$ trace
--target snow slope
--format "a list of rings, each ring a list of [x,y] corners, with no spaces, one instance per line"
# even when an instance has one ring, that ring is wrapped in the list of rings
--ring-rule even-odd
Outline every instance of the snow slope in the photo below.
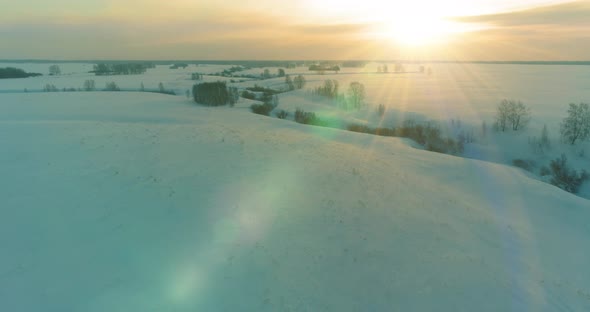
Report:
[[[590,309],[590,225],[590,202],[530,178],[515,168],[413,149],[402,140],[308,126],[249,113],[246,108],[208,108],[196,106],[181,98],[149,93],[78,93],[0,94],[0,198],[0,310],[7,311],[585,311]]]

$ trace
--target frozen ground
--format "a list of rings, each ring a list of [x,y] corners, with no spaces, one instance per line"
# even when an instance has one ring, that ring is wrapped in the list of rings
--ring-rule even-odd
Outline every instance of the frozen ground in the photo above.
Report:
[[[308,126],[252,114],[244,103],[235,108],[208,108],[196,106],[181,97],[144,93],[68,93],[0,94],[0,191],[2,202],[0,209],[0,311],[583,311],[590,310],[590,250],[589,201],[530,178],[517,168],[417,150],[401,140]]]

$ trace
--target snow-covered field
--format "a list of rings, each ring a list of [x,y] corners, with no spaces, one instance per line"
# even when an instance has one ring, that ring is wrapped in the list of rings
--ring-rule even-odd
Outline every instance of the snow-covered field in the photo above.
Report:
[[[322,119],[342,120],[342,124],[366,124],[373,127],[397,127],[407,120],[427,121],[433,120],[439,123],[448,137],[455,137],[460,133],[472,135],[476,141],[466,145],[464,157],[511,165],[516,158],[532,163],[531,176],[540,179],[539,170],[564,153],[568,158],[568,162],[574,169],[590,171],[590,142],[580,142],[574,146],[560,143],[559,126],[566,114],[569,103],[590,102],[590,66],[544,65],[455,64],[405,64],[406,73],[378,73],[379,63],[370,63],[362,68],[344,68],[337,74],[331,72],[321,75],[310,71],[305,67],[286,69],[286,73],[295,76],[303,73],[308,83],[304,89],[281,94],[278,110],[284,109],[292,113],[298,108],[314,112]],[[180,97],[185,97],[195,82],[189,76],[196,72],[205,74],[204,81],[223,80],[241,89],[257,85],[278,89],[285,88],[284,78],[275,78],[264,80],[210,76],[234,65],[218,65],[190,64],[187,68],[171,69],[166,65],[159,65],[142,75],[116,76],[95,76],[90,72],[93,64],[73,63],[63,63],[61,76],[46,76],[23,79],[0,79],[0,93],[29,92],[39,91],[47,84],[54,84],[58,89],[69,88],[81,88],[87,79],[94,79],[98,89],[102,89],[107,82],[113,81],[125,91],[138,91],[142,83],[147,90],[157,90],[160,81],[166,89],[175,91]],[[310,94],[310,89],[323,83],[327,79],[339,80],[341,93],[345,92],[350,82],[359,80],[365,87],[367,96],[364,108],[357,112],[343,111],[331,100]],[[491,129],[499,102],[504,99],[520,100],[532,109],[531,122],[524,131],[495,134]],[[30,72],[48,73],[49,64],[22,64],[0,63],[0,67],[15,66]],[[551,148],[540,151],[528,142],[540,138],[544,124],[548,129]],[[236,75],[261,75],[265,68],[254,68],[236,73]],[[590,183],[585,183],[577,195],[590,199]],[[381,118],[376,111],[379,104],[387,106],[385,115]],[[432,76],[419,72],[420,65],[432,69]],[[253,102],[243,99],[238,106],[245,109]],[[271,74],[277,74],[278,68],[267,68]],[[485,121],[488,128],[483,136],[482,125]],[[395,64],[389,64],[390,72]]]
[[[590,201],[534,179],[519,168],[414,149],[408,141],[311,126],[251,114],[246,100],[234,107],[210,108],[196,106],[184,97],[135,92],[1,93],[8,90],[39,89],[49,82],[60,88],[82,86],[85,79],[115,81],[123,88],[139,88],[139,83],[163,83],[179,90],[192,86],[188,74],[205,69],[170,70],[161,66],[141,76],[94,77],[75,66],[65,71],[69,76],[0,80],[0,247],[0,311],[583,311],[590,310],[590,225]],[[520,98],[534,109],[530,132],[516,135],[524,140],[546,123],[554,137],[568,102],[588,101],[590,75],[585,67],[528,67],[510,77],[501,65],[436,65],[431,77],[417,73],[381,75],[352,70],[335,75],[306,76],[311,86],[328,78],[365,83],[369,105],[386,103],[393,114],[410,112],[428,119],[461,119],[468,126],[493,118],[498,99]],[[371,106],[355,114],[340,113],[328,103],[320,104],[304,90],[282,94],[279,109],[303,109],[371,123],[375,113]],[[471,146],[471,152],[488,149],[490,154],[505,153],[498,142],[523,152],[529,149],[501,136],[494,141]],[[239,84],[278,85],[280,78]],[[587,165],[588,158],[572,159],[579,168]],[[300,67],[287,72],[309,74]],[[449,81],[452,75],[468,77]]]

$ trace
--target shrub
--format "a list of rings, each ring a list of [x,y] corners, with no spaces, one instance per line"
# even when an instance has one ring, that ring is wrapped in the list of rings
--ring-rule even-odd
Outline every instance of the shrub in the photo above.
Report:
[[[540,169],[540,175],[544,177],[545,176],[547,176],[551,174],[551,170],[546,166],[542,166]]]
[[[588,172],[584,171],[579,174],[573,169],[568,166],[566,157],[563,153],[560,158],[555,159],[551,161],[549,166],[551,178],[550,183],[562,189],[571,193],[577,193],[581,184],[589,178]]]
[[[371,128],[365,125],[353,124],[351,124],[347,126],[347,130],[349,131],[361,133],[366,133],[373,134],[375,133],[374,129]]]
[[[279,119],[285,119],[287,118],[289,114],[288,112],[284,110],[281,110],[277,112],[276,115]]]
[[[252,100],[256,100],[257,98],[256,99],[256,94],[253,93],[246,90],[243,90],[241,96],[244,98]]]
[[[318,121],[316,116],[315,113],[311,112],[306,112],[300,109],[296,109],[294,116],[294,120],[298,123],[307,124],[314,124]]]
[[[44,87],[43,91],[46,92],[58,92],[59,90],[55,85],[51,84],[46,84]]]
[[[531,160],[518,159],[514,159],[512,162],[514,166],[523,169],[527,171],[532,172],[532,170],[535,166],[535,162]]]
[[[270,88],[266,88],[261,86],[256,85],[253,87],[249,87],[245,89],[250,91],[257,92],[261,92],[266,94],[270,94],[272,95],[280,93],[279,91]]]
[[[275,108],[271,103],[264,103],[260,104],[254,104],[250,106],[251,109],[253,113],[262,115],[269,116],[270,112]]]
[[[116,83],[114,82],[109,82],[105,84],[105,87],[104,91],[120,91],[120,89]]]

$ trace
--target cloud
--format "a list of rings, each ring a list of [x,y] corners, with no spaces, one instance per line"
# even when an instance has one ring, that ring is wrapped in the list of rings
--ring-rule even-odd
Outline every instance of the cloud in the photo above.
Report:
[[[567,25],[590,25],[590,2],[583,1],[570,2],[518,11],[487,15],[458,17],[453,19],[457,21],[469,23],[479,23],[502,27],[508,26],[556,25],[566,26]]]
[[[28,20],[0,20],[0,33],[3,38],[3,48],[0,52],[0,58],[59,58],[92,59],[98,58],[147,59],[153,58],[178,59],[316,59],[374,58],[389,59],[420,57],[424,55],[437,59],[464,59],[495,60],[567,59],[576,60],[586,59],[590,45],[590,3],[580,1],[505,13],[455,18],[461,22],[487,24],[487,29],[459,35],[444,47],[438,47],[425,51],[406,49],[382,38],[375,38],[370,32],[380,25],[367,22],[355,23],[343,20],[325,20],[313,22],[304,18],[287,17],[267,8],[277,4],[270,0],[253,1],[243,0],[249,6],[216,6],[198,1],[181,0],[169,1],[165,5],[157,6],[162,1],[148,0],[113,1],[102,7],[101,13],[90,16],[77,13],[56,15]],[[148,13],[160,8],[162,14]]]

